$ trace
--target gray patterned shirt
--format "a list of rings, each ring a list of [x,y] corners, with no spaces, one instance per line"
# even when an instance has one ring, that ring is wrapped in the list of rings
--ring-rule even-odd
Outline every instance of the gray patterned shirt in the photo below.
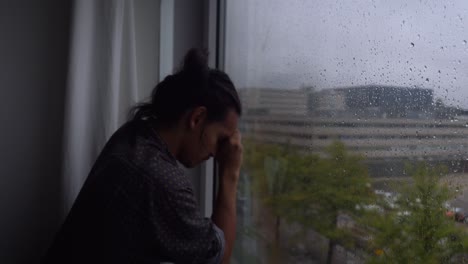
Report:
[[[121,127],[111,138],[98,158],[56,239],[43,260],[43,263],[158,263],[163,262],[186,263],[221,263],[225,245],[223,232],[208,218],[202,217],[198,209],[191,183],[165,144],[150,127],[149,121],[133,120]]]

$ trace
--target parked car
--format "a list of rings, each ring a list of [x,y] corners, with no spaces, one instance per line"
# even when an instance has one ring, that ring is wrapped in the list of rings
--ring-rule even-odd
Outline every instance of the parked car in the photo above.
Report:
[[[456,207],[449,207],[446,212],[446,216],[454,219],[455,221],[463,223],[468,223],[468,216],[464,211],[462,208]]]

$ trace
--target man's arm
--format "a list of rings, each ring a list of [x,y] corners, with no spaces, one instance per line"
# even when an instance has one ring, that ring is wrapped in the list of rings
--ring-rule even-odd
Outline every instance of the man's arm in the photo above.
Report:
[[[235,176],[233,175],[237,172],[225,172],[220,175],[221,180],[220,182],[218,195],[215,206],[212,219],[215,224],[222,230],[223,230],[226,242],[225,247],[225,252],[223,258],[223,263],[229,263],[230,258],[234,244],[235,239],[236,227],[236,202],[237,180],[234,180]]]
[[[223,263],[229,263],[231,256],[235,240],[236,228],[236,198],[237,186],[242,160],[242,152],[241,137],[239,131],[221,146],[219,152],[215,155],[219,163],[219,169],[220,177],[219,190],[212,218],[213,222],[224,232],[226,243],[223,259]]]

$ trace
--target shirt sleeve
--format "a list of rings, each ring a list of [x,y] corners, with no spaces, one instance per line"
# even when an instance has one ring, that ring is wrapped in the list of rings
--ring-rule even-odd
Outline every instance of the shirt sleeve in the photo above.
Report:
[[[136,211],[131,214],[141,218],[143,224],[148,241],[161,258],[174,263],[221,263],[225,248],[224,233],[208,218],[202,216],[197,205],[191,184],[188,178],[180,173],[180,169],[169,166],[160,166],[164,168],[154,176],[141,171],[133,174],[131,178],[120,190],[121,196],[126,197],[126,203]]]
[[[212,258],[207,260],[206,264],[218,264],[222,263],[223,255],[224,257],[225,247],[225,243],[224,232],[219,228],[215,225],[212,226],[215,228],[217,237],[221,244],[221,250]]]

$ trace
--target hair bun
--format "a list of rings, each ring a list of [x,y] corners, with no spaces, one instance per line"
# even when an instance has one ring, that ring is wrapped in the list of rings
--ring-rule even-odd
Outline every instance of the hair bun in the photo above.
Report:
[[[208,61],[208,52],[205,50],[195,48],[191,48],[185,56],[183,65],[182,69],[182,73],[183,73],[192,77],[199,77],[206,78],[209,72]]]

